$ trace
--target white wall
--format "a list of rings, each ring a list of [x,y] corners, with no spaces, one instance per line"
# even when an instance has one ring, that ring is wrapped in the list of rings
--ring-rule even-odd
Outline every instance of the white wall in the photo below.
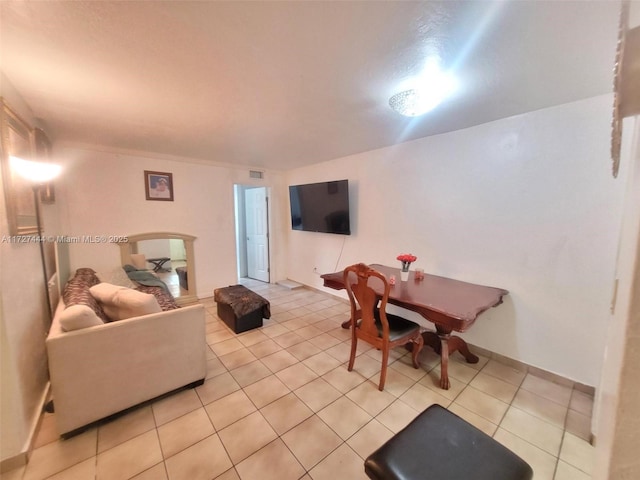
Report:
[[[136,155],[128,155],[66,147],[62,154],[66,167],[62,180],[65,210],[62,215],[63,231],[68,236],[125,235],[158,231],[176,232],[197,236],[194,246],[196,262],[197,295],[202,298],[212,296],[214,288],[237,283],[233,185],[237,183],[250,184],[249,168],[235,168]],[[71,244],[71,269],[88,266],[98,271],[111,269],[120,263],[118,247],[114,244]],[[174,202],[145,200],[143,170],[173,173]],[[284,272],[281,249],[276,239],[272,247],[272,256],[277,279],[278,271]],[[283,175],[268,171],[259,185],[281,187]],[[276,208],[282,209],[276,200]],[[283,230],[275,224],[276,230]]]
[[[358,261],[399,265],[395,256],[406,251],[419,256],[414,266],[435,274],[510,290],[503,305],[484,313],[474,327],[463,335],[468,342],[592,386],[598,383],[602,361],[605,332],[612,293],[616,250],[620,226],[625,171],[617,181],[610,176],[610,138],[611,96],[606,95],[501,120],[458,131],[359,154],[288,172],[288,185],[346,178],[350,180],[352,235],[347,237],[289,230],[288,278],[320,288],[323,281],[312,271],[331,272]]]

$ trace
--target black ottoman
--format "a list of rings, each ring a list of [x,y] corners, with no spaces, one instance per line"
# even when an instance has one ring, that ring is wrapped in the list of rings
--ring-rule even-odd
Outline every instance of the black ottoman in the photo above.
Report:
[[[463,479],[486,480],[529,480],[534,476],[530,466],[507,448],[461,418],[439,405],[432,405],[423,412],[365,460],[365,472],[370,479],[381,480],[459,480]]]
[[[227,287],[221,288],[214,290],[214,299],[217,303],[217,315],[236,333],[240,333],[263,325],[263,318],[270,318],[270,303],[261,296],[241,285],[235,285]]]
[[[188,290],[188,285],[187,268],[185,267],[176,267],[175,270],[178,276],[179,280],[180,287],[185,290]]]

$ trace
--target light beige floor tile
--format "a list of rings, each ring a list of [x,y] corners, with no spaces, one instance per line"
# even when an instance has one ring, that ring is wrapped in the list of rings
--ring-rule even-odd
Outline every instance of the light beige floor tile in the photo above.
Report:
[[[524,411],[512,406],[508,410],[500,424],[500,427],[522,438],[528,442],[557,457],[559,452],[563,433],[562,429],[558,428]]]
[[[134,410],[110,422],[103,424],[98,427],[98,454],[128,440],[148,431],[156,428],[154,417],[151,406],[134,409]]]
[[[347,341],[351,339],[351,333],[349,329],[344,329],[340,326],[339,326],[327,331],[326,333],[336,338],[342,342]]]
[[[224,355],[220,356],[220,360],[228,370],[232,370],[255,361],[258,359],[246,348],[243,348]]]
[[[297,363],[279,371],[276,375],[289,389],[294,390],[319,377],[318,375],[302,363]]]
[[[547,399],[539,396],[534,393],[520,388],[511,404],[516,407],[540,418],[558,427],[563,428],[565,423],[565,418],[567,414],[567,407]]]
[[[310,339],[318,336],[319,335],[323,334],[324,332],[312,325],[308,325],[304,327],[297,330],[296,329],[296,333],[306,339]]]
[[[304,360],[322,351],[319,348],[308,341],[304,341],[287,348],[286,350],[300,361]]]
[[[363,426],[371,420],[372,416],[346,397],[342,396],[334,402],[318,412],[317,415],[345,441]]]
[[[591,430],[591,417],[589,416],[583,415],[574,410],[569,409],[567,413],[565,428],[566,431],[590,443],[592,437]]]
[[[286,350],[281,350],[272,354],[261,358],[261,360],[271,371],[275,373],[299,362],[297,358],[291,354]]]
[[[496,431],[498,427],[497,425],[492,423],[484,418],[457,404],[453,402],[453,404],[449,406],[448,410],[462,418],[489,436],[493,436]]]
[[[92,457],[63,471],[48,478],[47,480],[79,480],[94,479],[96,474],[96,462],[95,457]],[[1,475],[2,480],[11,480],[11,477],[4,474]],[[23,477],[15,477],[16,480]]]
[[[246,347],[265,341],[270,338],[264,334],[262,330],[252,330],[252,331],[240,335],[236,338]]]
[[[534,393],[537,395],[557,403],[564,406],[568,406],[570,401],[572,390],[570,387],[554,383],[528,373],[520,387]]]
[[[97,429],[93,428],[88,431],[73,437],[67,440],[59,440],[47,444],[33,451],[30,460],[25,469],[24,476],[24,480],[38,480],[43,479],[77,464],[96,455],[97,449]]]
[[[215,358],[207,359],[207,369],[206,378],[210,378],[226,372],[228,370],[216,355]],[[210,355],[215,355],[212,351]]]
[[[256,407],[241,389],[228,395],[207,405],[205,409],[216,430],[220,430],[240,419],[256,411]]]
[[[450,388],[446,390],[441,388],[440,383],[440,373],[439,369],[433,369],[426,374],[418,383],[428,388],[438,394],[452,401],[467,387],[467,384],[460,381],[452,377],[449,377],[450,384]]]
[[[416,410],[400,400],[397,400],[380,413],[376,418],[381,423],[395,434],[407,425],[420,413]]]
[[[477,363],[471,363],[467,362],[465,358],[458,351],[448,358],[450,361],[460,363],[468,367],[479,371],[483,369],[489,361],[489,358],[479,354],[475,353],[475,349],[471,348],[472,353],[474,353],[479,359]]]
[[[298,480],[301,476],[305,474],[305,470],[300,464],[291,452],[279,438],[272,442],[238,464],[236,468],[242,480]]]
[[[207,344],[211,346],[221,342],[223,342],[234,338],[234,333],[229,329],[225,325],[225,328],[221,328],[210,333],[206,334],[206,340]]]
[[[520,386],[526,375],[526,372],[506,365],[495,360],[489,360],[489,361],[482,370],[482,372],[491,375],[509,383]]]
[[[346,393],[367,380],[355,370],[350,372],[347,370],[346,365],[341,365],[323,375],[322,378],[332,385],[335,388],[342,393]],[[387,381],[389,381],[389,376],[388,374]]]
[[[218,435],[214,434],[169,458],[165,462],[169,480],[210,480],[225,472],[231,468],[232,464]]]
[[[324,333],[308,340],[322,350],[328,349],[342,342],[342,341],[334,336],[328,333]]]
[[[264,328],[262,329],[262,333],[264,333],[267,337],[272,338],[285,334],[290,332],[290,330],[283,326],[278,324],[276,324]]]
[[[246,347],[236,338],[230,338],[230,339],[219,342],[211,345],[211,349],[220,357],[241,349]]]
[[[196,391],[203,405],[205,405],[236,391],[240,389],[240,385],[236,381],[230,373],[225,373],[211,379],[207,379],[203,385],[196,388]]]
[[[336,472],[340,472],[341,478],[352,480],[368,480],[365,474],[362,460],[347,444],[343,444],[310,471],[309,474],[313,480],[337,480]]]
[[[341,362],[324,352],[321,352],[304,360],[303,363],[312,370],[319,375],[323,375],[328,372],[339,366]]]
[[[278,435],[282,435],[286,432],[314,414],[295,394],[291,393],[273,402],[261,409],[261,413],[271,425]]]
[[[272,340],[268,340],[251,346],[247,348],[259,359],[276,352],[283,348]]]
[[[534,480],[553,480],[557,458],[531,444],[519,437],[499,427],[493,438],[512,451],[530,465],[534,472]]]
[[[591,480],[591,476],[580,470],[572,466],[561,460],[559,460],[556,469],[554,480]]]
[[[467,364],[463,364],[458,362],[449,362],[448,367],[448,374],[449,378],[454,378],[463,383],[467,384],[471,382],[478,374],[478,370],[468,367]],[[433,372],[437,372],[439,377],[441,373],[441,364],[434,367]]]
[[[343,443],[342,439],[315,414],[283,435],[282,439],[304,467],[309,470],[341,444]],[[308,440],[313,438],[313,442]]]
[[[273,337],[273,342],[274,341],[283,348],[287,348],[299,343],[303,342],[305,339],[294,332],[290,331],[289,332],[279,336]]]
[[[244,389],[245,392],[257,408],[261,408],[268,404],[289,393],[290,389],[274,375],[272,375],[250,385]]]
[[[315,412],[317,412],[331,403],[341,396],[341,393],[327,382],[321,378],[318,378],[293,391],[297,396]]]
[[[389,367],[403,374],[411,379],[415,381],[419,381],[427,374],[426,370],[420,368],[416,369],[416,368],[402,360],[406,358],[403,356],[398,360],[392,363],[390,363]],[[411,357],[408,357],[408,361],[411,362]],[[382,364],[378,364],[379,367]]]
[[[351,348],[350,346],[350,342],[344,342],[333,346],[333,347],[326,349],[325,352],[340,362],[348,362],[350,357]]]
[[[218,434],[232,462],[236,465],[240,462],[254,453],[258,450],[277,438],[277,434],[272,428],[260,412],[254,412],[246,417],[219,431]]]
[[[215,480],[241,480],[235,469],[236,468],[231,468],[221,475],[215,478]]]
[[[350,438],[346,443],[364,460],[372,453],[381,446],[395,434],[381,423],[375,419],[373,419]]]
[[[256,382],[272,374],[272,373],[261,361],[257,360],[234,369],[230,373],[241,387],[244,387]]]
[[[368,379],[374,375],[378,374],[381,370],[381,362],[375,360],[366,354],[357,356],[354,363],[353,370]],[[403,373],[402,371],[399,373]]]
[[[592,476],[593,468],[593,462],[595,454],[595,448],[586,441],[579,438],[571,433],[565,432],[560,453],[560,459],[574,467]]]
[[[163,459],[157,432],[153,430],[125,442],[111,449],[101,453],[97,457],[97,480],[117,480],[130,478],[150,468],[158,463],[162,462]]]
[[[161,425],[187,413],[201,407],[202,403],[195,389],[187,389],[159,400],[152,404],[153,415],[157,426]],[[205,385],[213,380],[206,380]]]
[[[132,480],[166,480],[168,479],[164,462],[162,462],[139,474],[132,478]],[[85,480],[93,477],[84,477]]]
[[[408,351],[403,347],[399,347],[390,350],[389,355],[389,362],[387,363],[392,363],[405,355]],[[380,363],[382,362],[382,350],[373,348],[365,352],[366,355]],[[350,349],[350,341],[345,341],[342,344]]]
[[[436,353],[433,349],[425,346],[421,351],[419,355],[418,360],[421,366],[424,370],[428,372],[440,364],[441,360],[440,355]]]
[[[395,396],[385,391],[381,391],[378,389],[378,385],[370,381],[366,381],[347,393],[346,396],[361,408],[374,417],[396,400]]]
[[[591,417],[593,409],[594,400],[593,396],[591,396],[578,390],[574,389],[571,394],[569,409],[574,410],[583,415]]]
[[[214,428],[204,408],[200,408],[174,420],[158,428],[158,434],[164,458],[170,457],[182,450],[215,433]]]
[[[479,372],[469,384],[473,387],[498,399],[506,403],[511,403],[518,389],[518,387],[512,384],[499,379],[484,372]]]
[[[422,385],[417,383],[398,398],[406,403],[415,410],[421,412],[433,404],[438,404],[446,408],[452,402],[449,399]]]
[[[493,423],[499,425],[509,406],[509,405],[487,394],[469,386],[456,398],[455,403],[479,415]]]

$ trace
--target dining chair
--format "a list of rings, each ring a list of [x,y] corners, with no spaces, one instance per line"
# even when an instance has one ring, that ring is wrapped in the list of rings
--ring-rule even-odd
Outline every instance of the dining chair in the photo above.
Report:
[[[414,368],[420,368],[417,359],[423,344],[423,339],[420,333],[420,325],[398,316],[387,313],[386,308],[390,291],[390,286],[384,274],[377,271],[362,263],[345,268],[343,274],[344,281],[351,305],[351,329],[352,335],[351,350],[348,371],[352,371],[355,360],[358,339],[362,340],[382,351],[382,363],[379,386],[381,392],[384,388],[386,377],[389,352],[393,348],[411,343],[413,364]],[[378,292],[383,291],[382,296],[371,286],[377,283]]]

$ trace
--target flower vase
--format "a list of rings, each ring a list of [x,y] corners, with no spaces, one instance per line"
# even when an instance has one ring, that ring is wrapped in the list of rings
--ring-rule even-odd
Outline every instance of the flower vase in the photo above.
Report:
[[[409,270],[401,270],[400,275],[401,281],[404,282],[408,281],[409,275]]]

